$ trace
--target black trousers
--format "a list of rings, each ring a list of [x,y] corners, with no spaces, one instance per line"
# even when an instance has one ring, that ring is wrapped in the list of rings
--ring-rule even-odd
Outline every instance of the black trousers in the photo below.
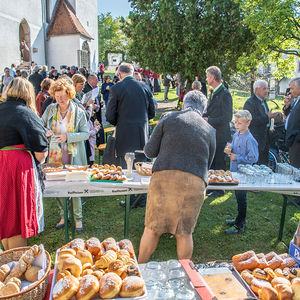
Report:
[[[247,191],[245,190],[235,190],[235,194],[238,206],[238,214],[236,218],[235,223],[238,227],[242,227],[244,225],[246,217],[247,205]]]
[[[264,149],[260,150],[259,149],[259,154],[258,165],[262,165],[262,164],[267,166],[269,161],[269,147],[270,149],[269,141],[267,141],[265,146]]]
[[[216,145],[216,150],[215,154],[211,167],[211,169],[216,170],[222,170],[226,171],[226,166],[225,155],[224,151],[226,144],[226,142],[222,143],[220,143]]]
[[[300,168],[300,143],[299,143],[294,140],[293,144],[292,145],[289,149],[289,152],[290,162],[293,167]]]

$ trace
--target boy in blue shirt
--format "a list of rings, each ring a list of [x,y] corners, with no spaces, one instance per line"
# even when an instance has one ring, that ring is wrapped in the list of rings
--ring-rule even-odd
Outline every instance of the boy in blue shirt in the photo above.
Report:
[[[239,164],[252,164],[257,162],[259,157],[258,144],[257,142],[250,132],[248,128],[251,122],[252,118],[251,113],[247,110],[243,110],[234,114],[235,120],[235,127],[237,131],[234,135],[231,147],[231,154],[229,154],[230,160],[230,172],[237,172],[237,168]],[[227,224],[232,226],[232,227],[224,231],[228,234],[239,234],[244,232],[244,226],[246,217],[247,205],[247,190],[235,190],[235,194],[238,206],[238,214],[235,220],[226,220]]]

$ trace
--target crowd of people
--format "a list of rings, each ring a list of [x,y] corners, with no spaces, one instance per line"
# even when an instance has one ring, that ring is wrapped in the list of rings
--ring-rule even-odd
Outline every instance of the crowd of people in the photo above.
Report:
[[[143,162],[155,158],[148,196],[146,194],[139,198],[136,206],[146,206],[145,227],[140,244],[139,263],[147,262],[155,250],[162,233],[172,233],[176,237],[178,259],[191,258],[193,250],[192,234],[206,194],[210,197],[222,196],[224,191],[206,191],[209,169],[226,170],[226,156],[224,149],[227,143],[232,141],[230,160],[230,171],[236,171],[238,164],[267,164],[272,130],[270,130],[271,120],[278,118],[275,124],[283,123],[283,117],[269,109],[266,100],[268,93],[268,83],[262,79],[254,82],[254,94],[245,102],[243,110],[233,113],[232,96],[222,82],[222,72],[217,66],[211,66],[206,71],[206,82],[212,89],[207,100],[207,87],[199,75],[195,76],[191,91],[187,92],[179,75],[174,77],[164,75],[165,92],[167,82],[178,81],[179,94],[182,100],[182,110],[170,112],[162,115],[150,138],[148,121],[155,116],[155,86],[159,85],[159,76],[146,69],[135,70],[131,63],[123,63],[118,66],[116,83],[112,82],[110,76],[104,76],[101,64],[97,72],[89,74],[87,70],[64,66],[59,74],[53,67],[48,74],[47,69],[32,64],[31,74],[28,80],[18,75],[15,66],[6,69],[2,79],[1,91],[4,102],[0,104],[0,156],[5,165],[0,171],[0,218],[4,221],[7,210],[12,212],[12,218],[0,228],[0,239],[5,249],[26,245],[26,239],[39,233],[43,228],[43,208],[41,200],[43,187],[43,176],[40,165],[44,162],[79,165],[94,164],[95,143],[104,143],[101,108],[106,107],[106,120],[116,127],[115,137],[116,156],[121,166],[126,169],[125,154],[137,150],[145,150],[136,154],[135,162]],[[285,127],[285,137],[292,165],[299,168],[300,126],[299,118],[300,78],[294,78],[287,93],[283,112],[285,120],[284,126],[276,125],[275,129]],[[235,191],[238,215],[235,220],[225,220],[231,227],[226,230],[227,234],[243,233],[246,220],[247,202],[247,191]],[[76,230],[83,231],[82,198],[72,198]],[[236,132],[232,139],[230,125],[234,114]],[[56,228],[64,227],[63,211],[59,205],[61,219]],[[132,205],[137,196],[133,195],[130,200]],[[96,98],[92,98],[93,91],[96,91]],[[102,83],[99,87],[99,77]]]

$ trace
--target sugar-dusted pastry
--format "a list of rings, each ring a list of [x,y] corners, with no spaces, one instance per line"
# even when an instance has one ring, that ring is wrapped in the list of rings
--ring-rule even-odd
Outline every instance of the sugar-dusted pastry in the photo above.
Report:
[[[124,249],[128,251],[130,255],[131,258],[133,258],[135,253],[134,250],[133,246],[131,241],[127,239],[122,239],[124,240],[119,241],[119,247],[122,249]]]
[[[110,237],[106,239],[105,239],[102,243],[105,249],[105,251],[112,250],[116,252],[118,252],[119,249],[118,249],[115,239],[111,237]]]
[[[80,280],[79,284],[79,288],[76,294],[76,298],[79,300],[90,300],[94,298],[97,294],[99,290],[100,285],[98,280],[95,276],[89,275],[84,275]]]
[[[93,237],[89,239],[85,242],[85,244],[87,249],[91,254],[95,256],[96,255],[101,251],[102,251],[101,243],[100,243],[99,239],[98,239],[94,237]]]
[[[80,260],[82,264],[83,265],[87,263],[90,263],[92,266],[93,264],[92,254],[87,250],[78,250],[76,256],[76,258]]]
[[[122,282],[121,278],[116,274],[114,273],[106,273],[100,280],[100,285],[99,294],[102,299],[111,299],[117,296],[121,290]]]
[[[54,285],[52,297],[53,297],[53,300],[62,300],[71,299],[77,292],[79,288],[79,283],[78,279],[71,275],[72,276],[65,277],[61,279]]]

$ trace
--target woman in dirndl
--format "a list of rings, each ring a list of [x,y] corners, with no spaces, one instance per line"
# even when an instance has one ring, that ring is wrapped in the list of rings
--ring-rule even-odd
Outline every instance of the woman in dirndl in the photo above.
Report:
[[[0,239],[5,250],[27,245],[27,238],[34,236],[41,232],[44,227],[42,195],[41,184],[42,184],[41,168],[40,164],[43,163],[48,153],[48,142],[46,136],[46,131],[36,111],[34,89],[30,82],[20,77],[16,77],[10,82],[6,90],[7,100],[0,105],[0,160],[1,164],[0,173],[0,218],[1,222],[0,231]]]
[[[215,137],[215,130],[201,117],[207,102],[205,95],[198,91],[190,91],[184,98],[182,111],[170,112],[163,115],[154,130],[149,141],[144,148],[145,155],[149,158],[156,158],[152,170],[153,174],[150,182],[147,199],[144,232],[140,244],[138,263],[146,263],[154,252],[159,241],[160,236],[164,233],[170,233],[176,236],[178,259],[191,259],[193,251],[193,242],[192,235],[204,200],[208,177],[208,170],[214,157],[216,144]]]

